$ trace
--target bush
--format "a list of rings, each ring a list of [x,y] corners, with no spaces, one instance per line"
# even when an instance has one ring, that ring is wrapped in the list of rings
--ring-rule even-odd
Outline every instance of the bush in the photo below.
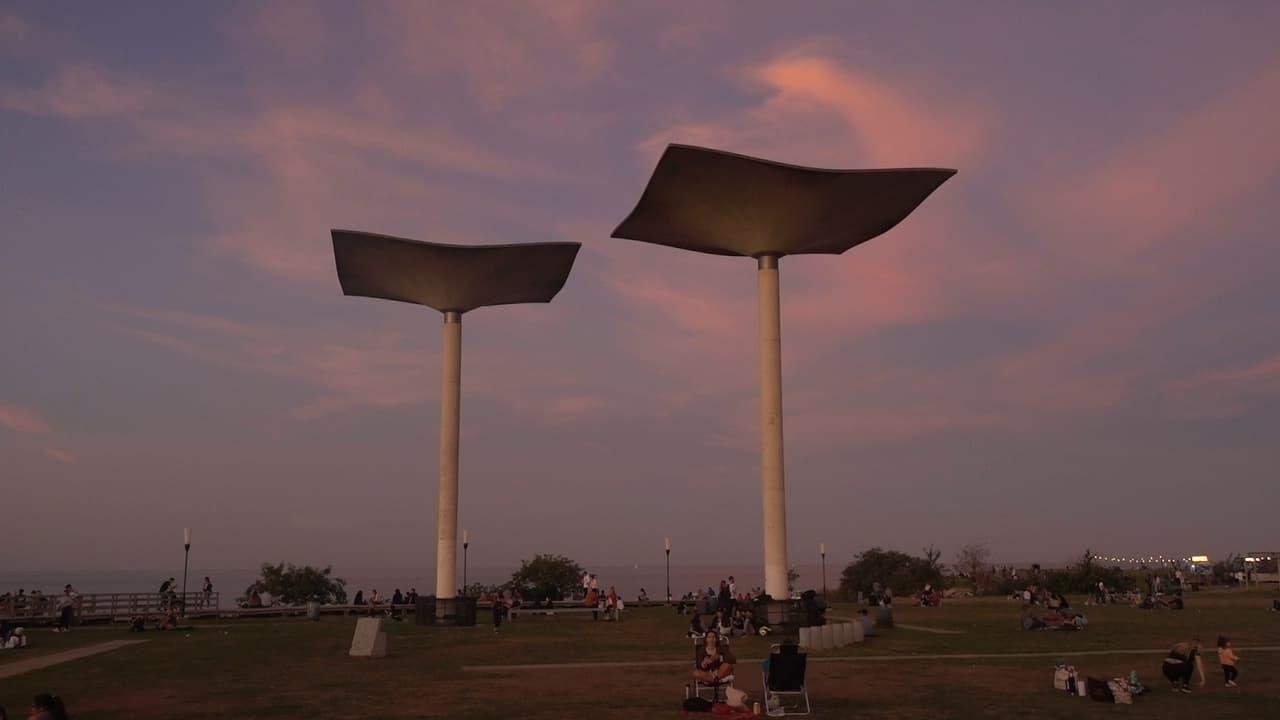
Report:
[[[245,591],[248,596],[254,589],[267,593],[284,604],[299,604],[311,601],[325,603],[342,604],[346,602],[345,580],[338,578],[331,578],[331,566],[326,566],[323,570],[307,566],[297,566],[292,563],[273,565],[265,562],[261,567],[261,577]]]
[[[858,555],[843,571],[840,583],[840,591],[844,597],[853,597],[859,592],[869,594],[876,582],[891,589],[895,595],[904,596],[919,592],[927,583],[941,588],[944,579],[938,561],[939,553],[933,548],[926,549],[926,558],[914,557],[901,552],[874,547]]]
[[[580,586],[583,570],[577,563],[566,557],[552,554],[536,554],[533,559],[522,561],[521,567],[513,574],[508,586],[520,592],[524,597],[540,601],[547,600],[561,600],[572,596],[573,591]]]

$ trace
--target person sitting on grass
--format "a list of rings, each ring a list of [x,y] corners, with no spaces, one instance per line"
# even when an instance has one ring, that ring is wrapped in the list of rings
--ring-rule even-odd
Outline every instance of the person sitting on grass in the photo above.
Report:
[[[702,623],[701,614],[694,612],[691,619],[689,629],[687,635],[691,638],[699,639],[704,638],[707,632]]]
[[[714,631],[709,631],[704,639],[703,649],[692,676],[697,680],[704,683],[713,684],[720,682],[733,673],[733,666],[735,659],[729,651],[727,643],[722,642],[720,636]]]
[[[868,610],[864,608],[858,610],[855,620],[861,624],[863,628],[863,633],[864,637],[871,637],[876,635],[874,619],[869,616]]]
[[[1163,674],[1172,684],[1174,690],[1189,694],[1191,677],[1193,673],[1197,675],[1198,685],[1202,688],[1205,683],[1201,655],[1201,645],[1198,638],[1194,638],[1189,642],[1181,642],[1174,645],[1163,662],[1162,667]]]
[[[42,693],[34,696],[28,720],[67,720],[68,716],[64,705],[60,697],[47,693]]]
[[[8,622],[0,622],[0,650],[24,648],[27,647],[27,639],[23,627],[16,627]]]
[[[1030,604],[1023,607],[1021,624],[1024,631],[1034,631],[1047,629],[1048,625],[1044,620],[1035,615]]]
[[[174,608],[170,607],[166,612],[160,625],[159,630],[164,631],[173,630],[177,628],[178,621],[177,612]]]

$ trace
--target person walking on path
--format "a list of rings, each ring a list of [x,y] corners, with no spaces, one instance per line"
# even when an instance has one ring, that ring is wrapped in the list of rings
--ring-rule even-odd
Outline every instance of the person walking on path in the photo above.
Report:
[[[72,619],[75,611],[75,607],[79,596],[71,584],[67,584],[64,588],[64,592],[58,599],[56,607],[59,613],[59,620],[54,632],[69,632]]]
[[[1223,670],[1225,683],[1226,687],[1238,687],[1236,679],[1240,676],[1236,667],[1239,657],[1232,647],[1230,639],[1224,636],[1219,636],[1218,641],[1218,657]]]

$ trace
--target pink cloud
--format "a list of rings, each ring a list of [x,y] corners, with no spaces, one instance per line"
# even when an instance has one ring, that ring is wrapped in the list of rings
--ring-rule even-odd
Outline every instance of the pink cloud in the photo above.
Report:
[[[613,63],[614,49],[608,35],[597,27],[604,4],[574,0],[553,0],[514,4],[480,2],[452,5],[426,5],[410,2],[391,4],[369,18],[375,35],[389,39],[379,62],[413,78],[446,78],[461,85],[475,102],[487,110],[501,110],[511,103],[590,83],[598,79]]]
[[[1165,388],[1172,414],[1177,418],[1206,419],[1237,416],[1280,393],[1280,355],[1275,355],[1247,366],[1204,371],[1170,382]]]
[[[151,88],[142,83],[107,72],[98,67],[86,64],[69,64],[59,68],[50,80],[39,90],[9,91],[0,97],[0,106],[35,115],[74,119],[130,116],[141,112],[157,99]]]
[[[76,464],[80,459],[75,454],[65,450],[53,447],[46,447],[42,449],[45,456],[53,460],[66,464]]]
[[[980,106],[961,98],[931,96],[925,101],[923,89],[914,94],[890,79],[879,78],[807,49],[781,56],[745,71],[747,82],[764,88],[768,95],[760,104],[722,120],[681,123],[652,135],[641,145],[647,159],[655,157],[668,142],[703,144],[769,157],[784,157],[792,162],[822,166],[861,167],[972,167],[984,146],[991,120]],[[831,158],[848,158],[842,162]]]
[[[111,323],[117,330],[152,345],[215,365],[274,377],[309,389],[311,396],[281,413],[297,420],[311,420],[361,409],[386,409],[430,405],[438,398],[439,374],[438,347],[430,333],[384,329],[319,328],[309,329],[246,323],[202,314],[134,307],[117,303],[103,305],[116,319]],[[576,373],[564,373],[564,360],[556,346],[535,339],[565,330],[547,325],[561,322],[548,317],[543,306],[530,306],[535,312],[521,312],[522,308],[503,308],[504,329],[483,334],[464,348],[464,395],[485,397],[526,418],[573,422],[591,415],[604,405],[599,391]],[[511,348],[522,348],[519,367],[512,367]],[[491,321],[478,314],[481,327],[492,327]],[[424,311],[423,318],[435,316]]]
[[[0,425],[16,432],[28,434],[46,434],[52,432],[52,425],[39,413],[30,409],[14,405],[0,403]]]
[[[1207,217],[1229,212],[1255,188],[1280,173],[1280,143],[1275,143],[1274,128],[1280,125],[1280,64],[1272,63],[1191,112],[1177,117],[1167,128],[1153,129],[1131,144],[1119,146],[1110,158],[1081,177],[1070,177],[1046,190],[1035,189],[1029,208],[1041,221],[1068,231],[1074,236],[1069,246],[1081,250],[1083,261],[1104,265],[1123,260],[1195,224],[1204,233],[1194,244],[1211,245],[1214,225],[1205,223]]]

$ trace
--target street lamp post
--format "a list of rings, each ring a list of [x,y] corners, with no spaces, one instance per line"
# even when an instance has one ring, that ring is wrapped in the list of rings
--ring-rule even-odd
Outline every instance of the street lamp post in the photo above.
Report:
[[[464,551],[463,556],[463,580],[462,591],[464,596],[467,594],[467,553],[469,545],[469,536],[468,532],[465,528],[463,531],[463,547]]]
[[[666,597],[668,605],[671,602],[672,598],[670,587],[670,565],[671,543],[670,539],[668,536],[665,540],[666,568]]]
[[[823,596],[826,597],[827,593],[826,571],[825,566],[825,543],[820,543],[820,551],[822,570],[822,578]]]
[[[191,544],[191,528],[184,528],[184,573],[183,582],[182,611],[183,616],[185,617],[185,606],[187,599],[187,586],[189,559],[189,552]]]

